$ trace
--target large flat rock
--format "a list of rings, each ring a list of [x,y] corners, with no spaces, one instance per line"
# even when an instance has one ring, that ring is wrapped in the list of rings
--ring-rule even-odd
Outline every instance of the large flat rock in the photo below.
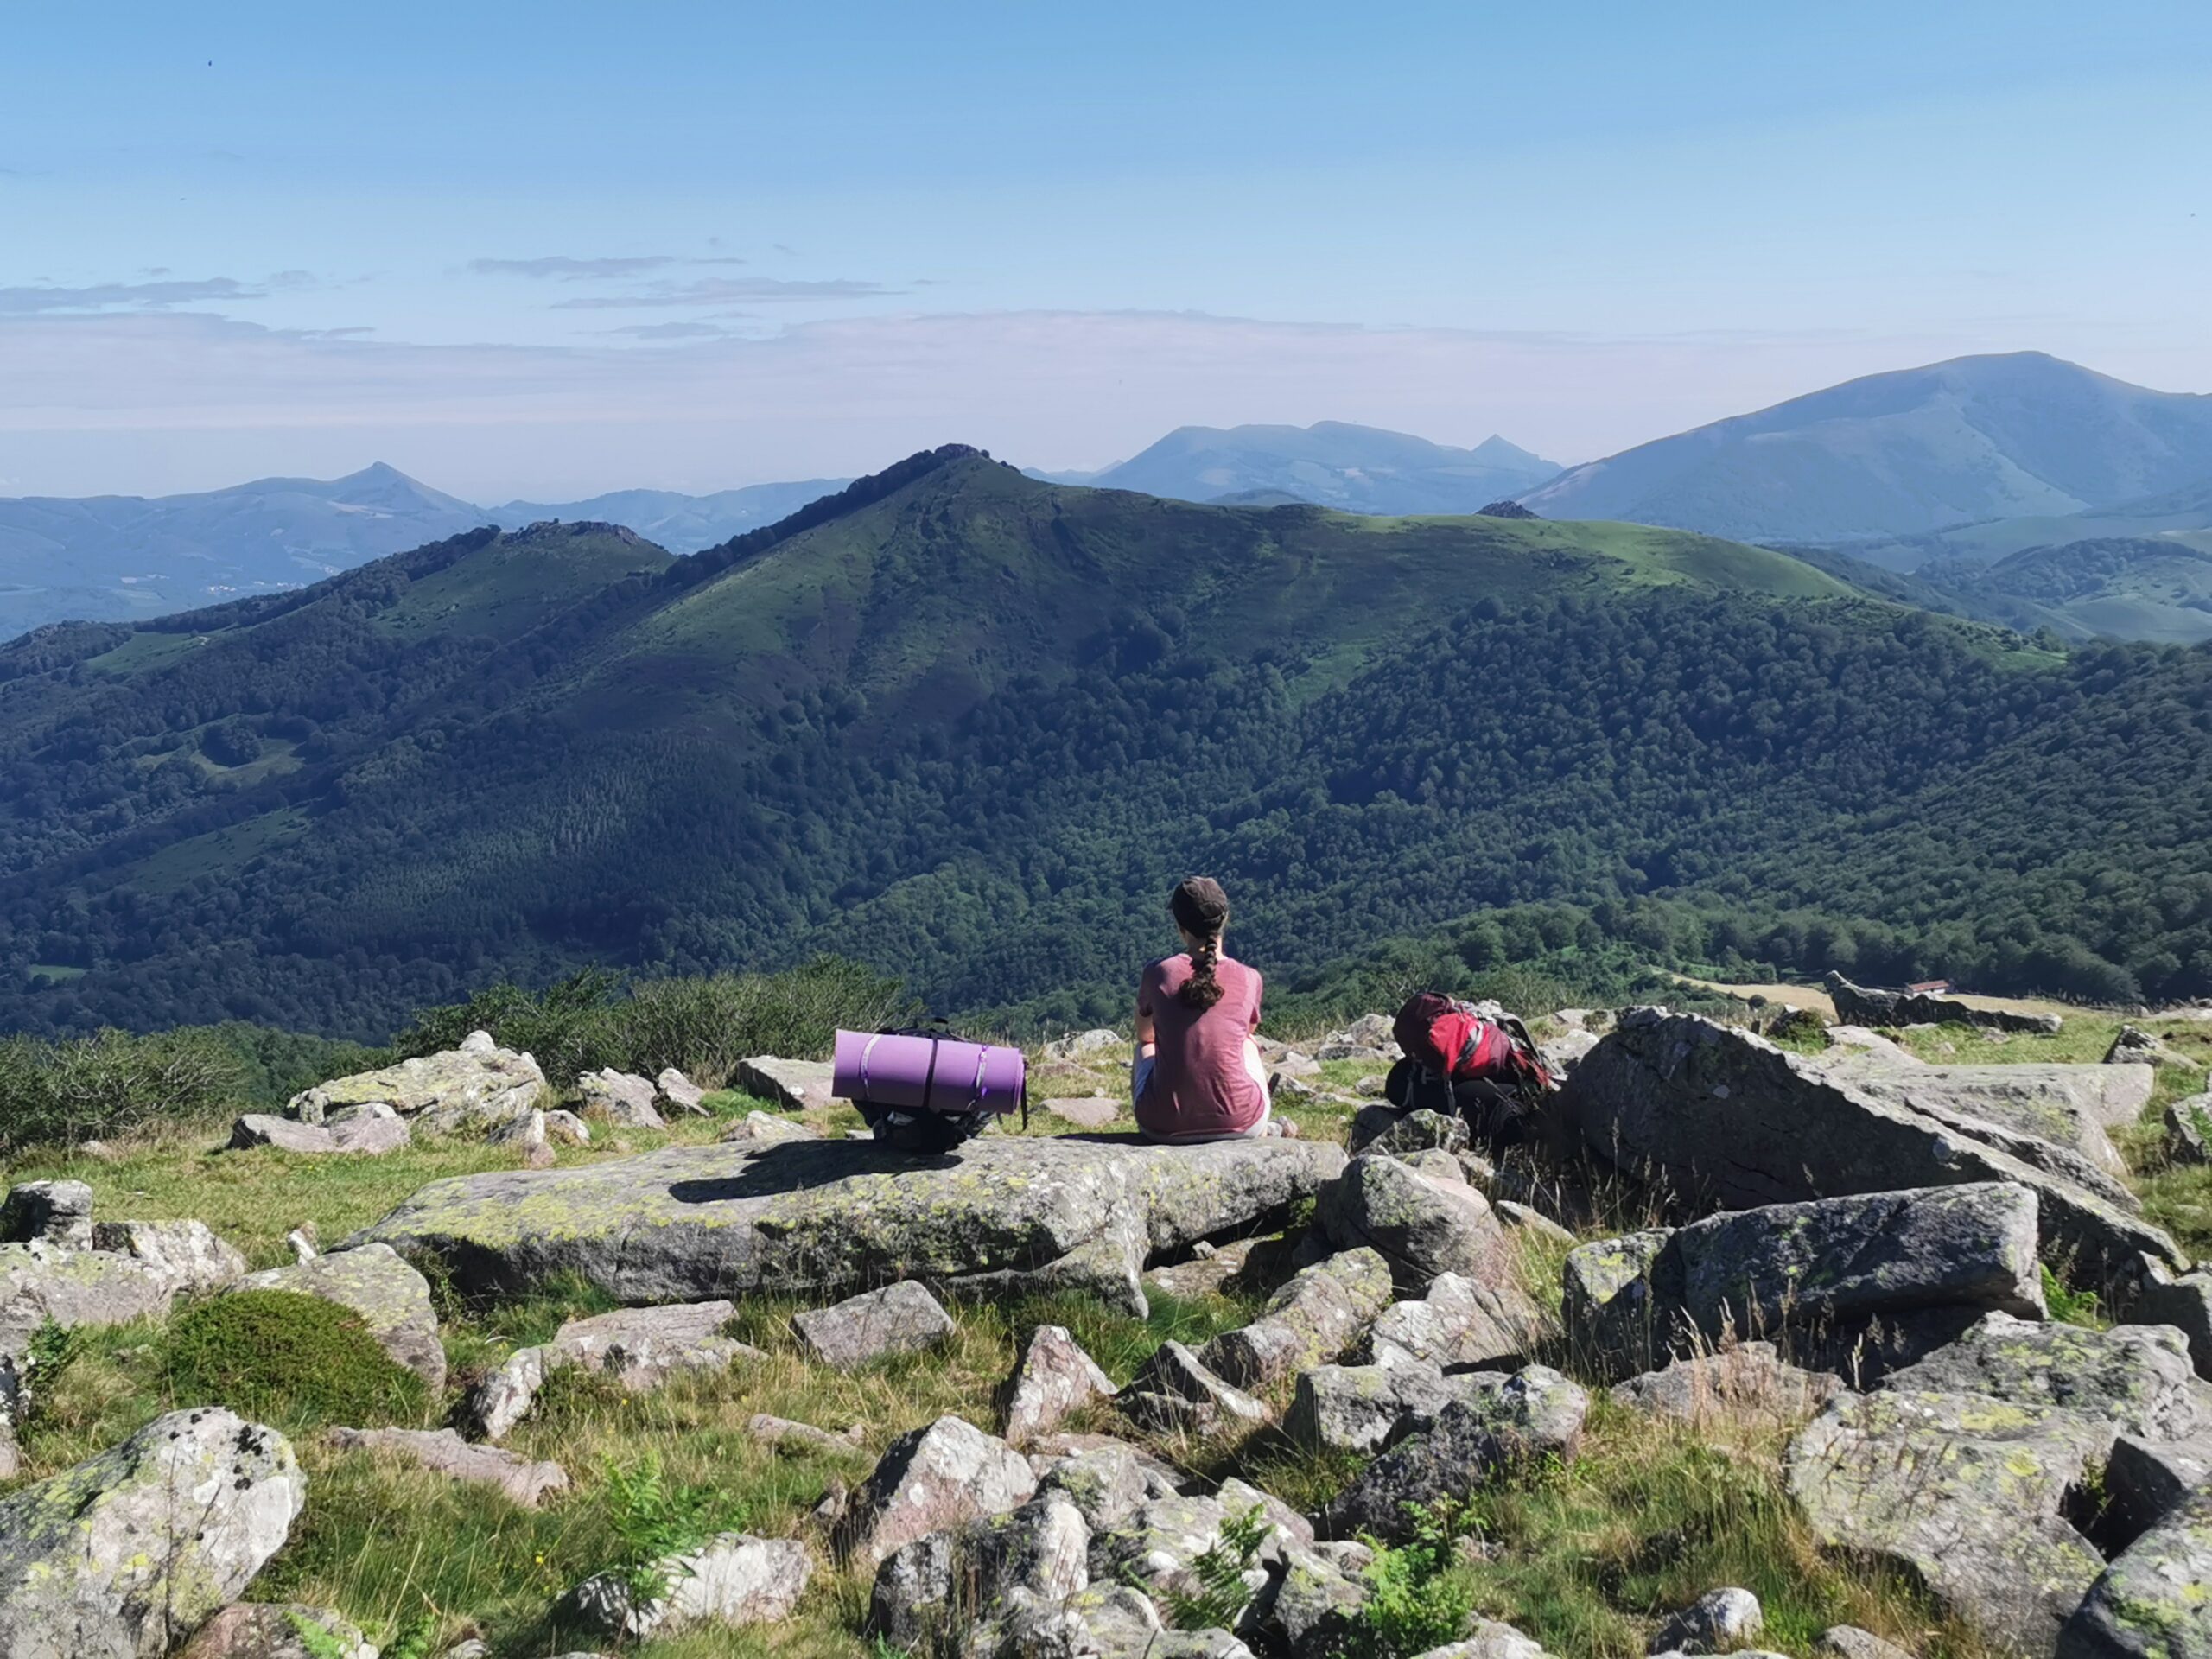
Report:
[[[1636,1009],[1576,1067],[1559,1101],[1559,1118],[1594,1156],[1648,1181],[1693,1212],[1964,1183],[2016,1181],[2038,1193],[2044,1253],[2097,1278],[2133,1277],[2140,1253],[2164,1264],[2180,1262],[2174,1241],[2101,1192],[2055,1172],[2069,1149],[2039,1141],[2047,1154],[2033,1164],[2010,1150],[2005,1135],[1973,1134],[1964,1113],[1935,1114],[1885,1098],[1748,1033],[1692,1015]]]
[[[385,1242],[416,1261],[438,1260],[467,1292],[516,1294],[571,1272],[625,1303],[703,1300],[758,1292],[842,1293],[906,1277],[976,1292],[1083,1287],[1138,1313],[1145,1308],[1141,1274],[1147,1258],[1183,1251],[1199,1240],[1276,1230],[1345,1164],[1341,1148],[1325,1143],[1276,1139],[1185,1147],[1148,1147],[1130,1137],[981,1137],[944,1156],[920,1159],[857,1141],[802,1141],[679,1147],[579,1168],[488,1173],[430,1184],[353,1242]]]

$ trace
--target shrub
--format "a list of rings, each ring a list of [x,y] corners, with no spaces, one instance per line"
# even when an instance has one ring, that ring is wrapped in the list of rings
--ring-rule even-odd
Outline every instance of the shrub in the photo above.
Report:
[[[674,1587],[664,1560],[695,1550],[719,1533],[741,1524],[741,1513],[732,1498],[709,1486],[669,1484],[658,1455],[650,1453],[627,1469],[611,1464],[607,1467],[603,1501],[607,1521],[614,1541],[615,1554],[606,1569],[622,1584],[632,1609],[640,1609],[667,1596]]]
[[[589,969],[536,993],[506,983],[480,993],[465,1003],[425,1010],[393,1046],[401,1057],[422,1055],[455,1046],[471,1030],[486,1029],[503,1046],[532,1052],[550,1077],[563,1081],[607,1066],[650,1077],[674,1065],[701,1083],[720,1083],[743,1058],[767,1052],[797,1058],[826,1053],[836,1027],[872,1029],[912,1019],[915,1007],[897,982],[839,958],[825,958],[785,972],[671,978],[642,982],[621,995],[618,978],[607,969]]]
[[[279,1290],[252,1290],[221,1296],[192,1306],[172,1322],[161,1356],[162,1382],[175,1406],[219,1405],[254,1421],[292,1430],[340,1423],[355,1427],[421,1421],[427,1404],[424,1382],[385,1353],[358,1314],[323,1299]]]
[[[48,1040],[20,1036],[0,1041],[0,1154],[45,1141],[73,1143],[124,1132],[147,1122],[204,1117],[237,1098],[245,1072],[235,1052],[210,1029],[186,1028],[148,1036],[106,1029],[87,1037]]]
[[[1252,1600],[1253,1590],[1245,1580],[1272,1528],[1262,1507],[1255,1505],[1242,1515],[1224,1521],[1219,1537],[1191,1562],[1192,1589],[1166,1586],[1161,1592],[1168,1621],[1176,1629],[1188,1630],[1232,1628]]]

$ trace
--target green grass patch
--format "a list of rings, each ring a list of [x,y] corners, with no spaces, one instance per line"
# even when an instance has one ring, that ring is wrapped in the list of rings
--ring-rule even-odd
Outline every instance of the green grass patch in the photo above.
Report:
[[[280,1290],[251,1290],[217,1297],[188,1309],[172,1322],[161,1356],[161,1383],[175,1407],[223,1406],[248,1419],[289,1431],[335,1425],[363,1427],[422,1424],[429,1403],[423,1379],[388,1357],[358,1315],[327,1300]]]

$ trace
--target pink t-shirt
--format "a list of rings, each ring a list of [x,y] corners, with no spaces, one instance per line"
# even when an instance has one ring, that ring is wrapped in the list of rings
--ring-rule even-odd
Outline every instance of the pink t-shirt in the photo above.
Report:
[[[1139,1128],[1155,1135],[1231,1133],[1249,1128],[1263,1116],[1268,1104],[1263,1089],[1246,1067],[1243,1046],[1260,1015],[1263,982],[1259,971],[1224,956],[1217,961],[1217,976],[1224,995],[1203,1012],[1184,1004],[1178,994],[1194,971],[1189,955],[1181,953],[1147,965],[1140,977],[1138,1008],[1154,1020],[1157,1051],[1147,1092],[1134,1104]]]

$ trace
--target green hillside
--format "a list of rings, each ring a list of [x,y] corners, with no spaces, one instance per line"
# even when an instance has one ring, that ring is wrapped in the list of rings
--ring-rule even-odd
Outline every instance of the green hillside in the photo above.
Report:
[[[1308,506],[1216,507],[1039,482],[957,447],[916,457],[771,527],[683,560],[600,526],[461,537],[285,596],[129,628],[47,629],[0,652],[0,1021],[40,1027],[250,1020],[379,1037],[416,1009],[501,976],[544,980],[591,961],[650,973],[785,963],[833,950],[905,975],[937,1007],[1078,1016],[1117,1007],[1134,964],[1163,945],[1160,894],[1188,868],[1212,868],[1239,893],[1242,948],[1281,976],[1497,905],[1568,904],[1605,935],[1671,959],[1809,965],[1842,934],[1870,971],[1941,951],[1942,970],[2027,988],[2170,995],[2212,987],[2207,804],[2176,779],[2207,761],[2205,652],[2032,651],[2014,634],[1906,611],[1784,554],[1648,526],[1485,518],[1359,518]]]

